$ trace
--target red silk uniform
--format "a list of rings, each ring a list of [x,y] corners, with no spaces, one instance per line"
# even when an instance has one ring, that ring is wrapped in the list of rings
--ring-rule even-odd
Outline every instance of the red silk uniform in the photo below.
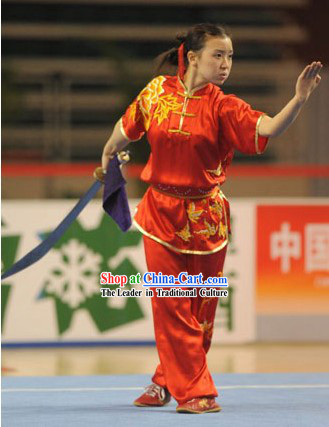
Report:
[[[229,204],[218,187],[226,180],[226,171],[233,158],[235,148],[246,154],[259,154],[264,151],[268,139],[258,135],[259,122],[264,113],[254,110],[246,103],[233,95],[225,95],[217,86],[210,84],[189,94],[179,77],[158,76],[147,85],[128,108],[121,120],[121,130],[128,140],[139,140],[146,132],[151,148],[151,155],[141,175],[141,179],[151,184],[138,207],[134,220],[135,224],[143,234],[178,252],[192,254],[209,254],[218,251],[227,244],[229,225]],[[211,193],[211,197],[201,197]]]
[[[134,219],[135,226],[154,243],[144,238],[148,270],[177,275],[184,264],[189,274],[203,273],[205,277],[221,275],[225,254],[230,229],[229,218],[229,204],[220,188],[226,178],[226,172],[236,149],[247,154],[259,154],[263,152],[268,140],[257,133],[263,113],[252,109],[249,104],[233,95],[224,95],[220,88],[210,83],[189,93],[179,76],[158,76],[147,85],[127,109],[120,121],[122,134],[129,140],[137,141],[146,133],[151,149],[151,154],[140,178],[150,185],[138,207]],[[152,379],[159,385],[166,386],[179,403],[201,396],[217,396],[216,392],[203,358],[210,345],[212,331],[208,331],[209,345],[202,346],[202,341],[193,341],[198,323],[199,334],[204,333],[201,321],[206,321],[211,329],[217,303],[216,297],[208,307],[207,315],[200,316],[198,302],[182,302],[185,298],[166,298],[154,298],[152,302],[156,340],[161,363]],[[187,357],[195,367],[184,374],[182,368]],[[177,326],[180,331],[180,342],[173,339]],[[197,258],[196,262],[186,261],[186,255]],[[175,358],[167,359],[165,354],[175,354]],[[172,267],[168,270],[168,262]]]

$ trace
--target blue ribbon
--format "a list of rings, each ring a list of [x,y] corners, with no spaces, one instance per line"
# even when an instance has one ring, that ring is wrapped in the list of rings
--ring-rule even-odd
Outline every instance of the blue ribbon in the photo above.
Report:
[[[98,191],[102,183],[96,180],[92,185],[68,214],[49,236],[1,275],[1,281],[25,269],[38,261],[45,256],[61,237],[76,218]],[[131,224],[131,220],[127,196],[125,190],[125,186],[126,182],[122,176],[117,156],[109,162],[107,173],[105,176],[105,181],[103,197],[103,209],[110,215],[123,231],[127,231]]]

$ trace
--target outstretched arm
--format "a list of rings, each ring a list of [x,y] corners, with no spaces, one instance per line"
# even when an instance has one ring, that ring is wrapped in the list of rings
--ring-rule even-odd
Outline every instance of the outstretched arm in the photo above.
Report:
[[[120,122],[118,121],[115,126],[111,136],[110,137],[104,147],[102,155],[102,170],[106,172],[109,161],[114,157],[116,153],[120,152],[124,147],[128,145],[130,141],[125,138],[122,133],[120,127]]]
[[[319,73],[322,68],[321,62],[312,62],[311,64],[307,65],[298,78],[296,85],[296,91],[295,95],[279,113],[272,118],[268,116],[264,116],[260,123],[259,130],[259,135],[267,137],[273,137],[278,136],[285,132],[290,125],[294,122],[302,108],[315,88],[317,87],[321,80]]]

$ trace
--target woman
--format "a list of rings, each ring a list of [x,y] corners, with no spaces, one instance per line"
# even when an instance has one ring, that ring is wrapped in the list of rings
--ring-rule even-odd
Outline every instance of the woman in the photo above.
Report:
[[[246,103],[233,95],[224,95],[220,88],[228,78],[231,70],[233,52],[232,41],[225,29],[211,24],[198,24],[184,36],[179,37],[180,46],[162,54],[162,66],[165,62],[178,65],[178,76],[157,76],[140,93],[117,123],[103,151],[102,168],[106,171],[109,160],[130,142],[139,140],[146,132],[151,148],[151,155],[140,177],[150,185],[139,206],[134,219],[135,225],[143,234],[148,271],[178,276],[183,271],[195,275],[202,273],[204,281],[207,277],[222,275],[229,233],[229,205],[219,187],[224,183],[227,169],[232,160],[235,149],[247,154],[262,154],[269,138],[283,133],[295,119],[311,93],[320,81],[319,71],[323,68],[320,62],[314,62],[306,67],[297,80],[295,97],[273,118],[259,111],[255,111]],[[207,366],[206,357],[211,341],[217,298],[190,298],[182,297],[160,298],[155,294],[152,300],[155,335],[160,362],[152,378],[153,382],[135,402],[135,406],[162,406],[169,402],[172,395],[178,403],[177,412],[190,413],[218,412],[220,408],[215,399],[218,394]]]

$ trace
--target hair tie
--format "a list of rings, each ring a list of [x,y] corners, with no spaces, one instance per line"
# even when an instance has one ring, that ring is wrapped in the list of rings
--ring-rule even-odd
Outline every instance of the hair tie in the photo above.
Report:
[[[179,46],[178,51],[178,74],[179,76],[183,81],[185,72],[184,51],[184,43],[183,43]]]

